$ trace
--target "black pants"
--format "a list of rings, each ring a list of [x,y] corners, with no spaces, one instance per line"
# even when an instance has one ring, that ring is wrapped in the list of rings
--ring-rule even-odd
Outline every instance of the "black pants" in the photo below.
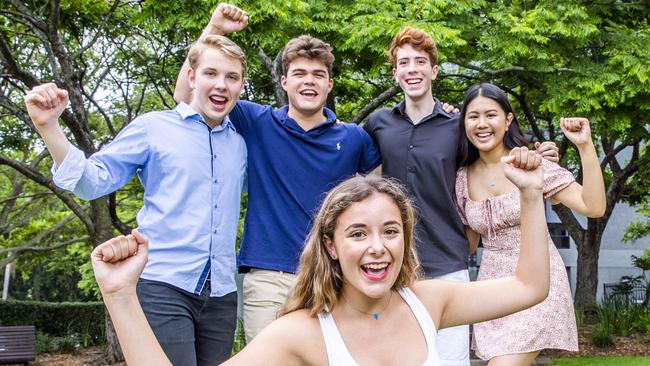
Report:
[[[237,306],[237,293],[233,292],[222,297],[209,297],[210,288],[207,283],[200,295],[196,295],[159,282],[140,279],[137,286],[137,294],[147,319],[164,351],[174,366],[202,366],[207,365],[214,366],[223,362],[229,358],[231,352],[236,324]]]

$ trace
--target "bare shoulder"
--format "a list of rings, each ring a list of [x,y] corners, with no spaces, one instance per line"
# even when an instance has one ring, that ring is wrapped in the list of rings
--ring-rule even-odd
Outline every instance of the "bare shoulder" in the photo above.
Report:
[[[440,323],[440,318],[451,291],[453,291],[453,282],[434,279],[416,281],[410,288],[418,299],[423,303],[437,327]]]
[[[264,329],[251,343],[252,346],[258,340],[265,343],[265,348],[269,346],[274,347],[282,347],[284,353],[291,356],[292,359],[300,360],[299,364],[306,364],[313,365],[326,364],[327,360],[326,352],[318,318],[310,316],[308,310],[298,310],[283,316],[277,319]]]

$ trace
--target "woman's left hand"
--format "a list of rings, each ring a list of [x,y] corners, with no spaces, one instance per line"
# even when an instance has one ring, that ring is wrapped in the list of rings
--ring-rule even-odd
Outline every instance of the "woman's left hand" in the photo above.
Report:
[[[570,117],[568,118],[564,117],[560,119],[560,126],[563,132],[568,139],[577,146],[580,146],[588,143],[592,141],[590,125],[588,119],[579,117]]]

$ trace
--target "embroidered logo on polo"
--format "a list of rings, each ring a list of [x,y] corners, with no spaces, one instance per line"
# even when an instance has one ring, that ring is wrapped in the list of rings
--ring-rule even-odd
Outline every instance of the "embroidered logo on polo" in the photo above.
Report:
[[[339,150],[340,152],[341,148],[340,142],[337,142],[336,146],[337,150]]]

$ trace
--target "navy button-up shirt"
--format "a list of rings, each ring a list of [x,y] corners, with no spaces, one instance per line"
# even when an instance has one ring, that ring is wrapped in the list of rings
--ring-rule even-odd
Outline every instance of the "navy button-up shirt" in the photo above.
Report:
[[[246,176],[247,151],[244,141],[227,118],[220,126],[210,129],[199,114],[182,102],[173,110],[147,113],[137,118],[120,132],[110,144],[87,159],[81,151],[72,146],[60,167],[53,167],[54,182],[60,187],[71,191],[80,198],[91,200],[119,189],[137,173],[144,188],[144,203],[137,216],[139,230],[150,239],[149,259],[141,278],[163,282],[195,294],[200,293],[208,274],[211,274],[211,296],[222,296],[236,290],[234,275],[236,266],[235,246],[240,207],[240,199]]]
[[[440,103],[437,99],[433,113],[417,124],[413,123],[405,112],[405,103],[402,102],[392,109],[385,108],[374,112],[369,116],[364,128],[373,138],[379,147],[382,157],[382,175],[397,179],[406,186],[419,213],[419,219],[416,226],[416,247],[422,267],[427,277],[435,277],[468,268],[469,249],[464,228],[456,209],[455,190],[455,180],[457,168],[457,151],[460,132],[458,116],[449,114],[443,111]]]

